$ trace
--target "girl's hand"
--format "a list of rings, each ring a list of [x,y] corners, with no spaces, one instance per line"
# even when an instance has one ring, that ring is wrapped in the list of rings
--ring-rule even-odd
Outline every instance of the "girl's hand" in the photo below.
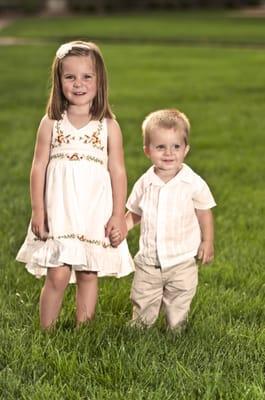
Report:
[[[126,221],[125,220],[125,216],[121,216],[121,217],[113,215],[112,215],[107,224],[105,228],[105,235],[106,237],[110,237],[111,231],[114,229],[119,231],[120,235],[120,243],[124,240],[127,235],[128,230],[127,229]]]
[[[46,227],[45,220],[43,213],[38,213],[32,212],[31,225],[31,229],[35,236],[36,235],[39,239],[44,240],[46,240],[48,236],[48,231]]]
[[[213,261],[214,257],[214,247],[212,241],[202,241],[200,245],[198,250],[197,257],[200,261],[201,259],[202,264],[207,264]]]
[[[118,247],[118,246],[121,242],[121,234],[119,230],[120,229],[114,228],[113,228],[110,233],[109,238],[112,246],[114,247]]]

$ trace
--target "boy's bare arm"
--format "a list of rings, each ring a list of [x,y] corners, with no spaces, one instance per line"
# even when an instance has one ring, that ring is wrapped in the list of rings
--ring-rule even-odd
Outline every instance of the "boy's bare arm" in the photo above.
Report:
[[[126,215],[125,216],[127,227],[128,230],[131,230],[135,225],[139,224],[141,220],[141,216],[130,211],[127,211]]]
[[[197,256],[199,260],[201,260],[202,264],[210,263],[214,258],[214,228],[213,215],[210,209],[206,210],[202,210],[196,209],[196,213],[200,227],[201,231],[201,242],[198,251]]]

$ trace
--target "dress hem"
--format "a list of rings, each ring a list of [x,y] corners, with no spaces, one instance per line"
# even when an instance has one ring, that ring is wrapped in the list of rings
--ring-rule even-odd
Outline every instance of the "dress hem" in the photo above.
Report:
[[[39,241],[23,244],[15,260],[26,264],[26,269],[30,273],[38,278],[47,274],[47,268],[58,268],[63,265],[70,265],[72,270],[70,283],[76,283],[75,271],[86,271],[97,272],[99,277],[107,276],[122,277],[130,274],[134,269],[134,265],[128,249],[127,242],[123,241],[116,249],[112,247],[101,249],[87,243],[82,243],[75,239],[69,240],[65,244],[65,240],[50,240],[45,242]],[[113,268],[110,266],[116,266]]]

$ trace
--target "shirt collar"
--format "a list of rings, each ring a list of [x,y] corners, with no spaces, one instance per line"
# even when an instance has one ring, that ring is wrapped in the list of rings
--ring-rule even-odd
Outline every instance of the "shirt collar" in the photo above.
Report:
[[[192,170],[187,164],[183,163],[182,165],[182,169],[178,172],[178,174],[169,181],[166,183],[162,181],[154,171],[154,165],[153,165],[148,169],[146,173],[146,177],[145,181],[147,185],[165,186],[166,185],[174,185],[181,181],[188,183],[192,183]]]

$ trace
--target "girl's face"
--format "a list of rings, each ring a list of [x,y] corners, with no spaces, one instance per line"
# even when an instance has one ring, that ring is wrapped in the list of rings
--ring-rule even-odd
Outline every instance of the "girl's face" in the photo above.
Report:
[[[62,90],[65,97],[69,103],[69,105],[82,106],[91,106],[93,100],[97,93],[97,79],[94,64],[90,56],[66,56],[62,62],[62,67],[61,80]]]

